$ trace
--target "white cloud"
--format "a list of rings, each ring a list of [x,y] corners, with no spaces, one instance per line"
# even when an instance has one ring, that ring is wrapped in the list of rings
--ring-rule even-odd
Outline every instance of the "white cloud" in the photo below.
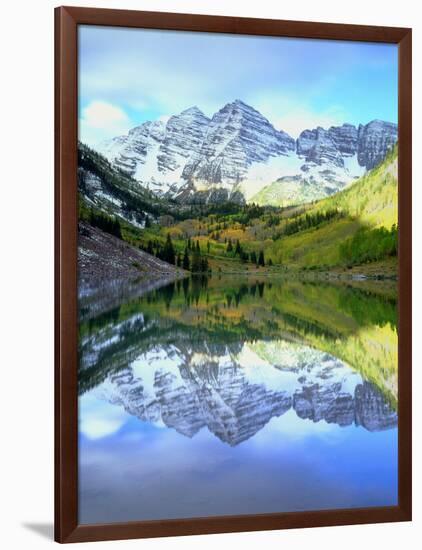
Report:
[[[285,131],[294,138],[297,138],[302,131],[306,129],[313,129],[320,126],[326,129],[333,125],[339,125],[351,121],[348,113],[340,105],[333,105],[326,109],[315,109],[312,105],[315,94],[315,90],[309,93],[309,97],[304,101],[299,101],[295,98],[277,91],[261,94],[251,97],[251,104],[263,114],[273,124],[276,129]]]
[[[106,102],[100,101],[93,101],[83,110],[83,118],[89,125],[95,128],[102,128],[102,129],[128,122],[128,117],[122,109]]]
[[[290,110],[281,116],[277,116],[271,120],[274,126],[279,130],[283,130],[296,139],[304,129],[313,129],[320,126],[326,129],[334,125],[340,125],[347,121],[347,117],[343,111],[335,108],[321,113],[316,113],[304,108],[295,108],[297,109]]]
[[[85,143],[93,145],[103,140],[127,133],[130,128],[134,126],[127,114],[119,107],[105,101],[93,100],[82,110],[82,116],[79,121],[79,139]]]
[[[111,435],[118,431],[130,417],[124,410],[122,406],[111,404],[104,400],[96,396],[94,392],[90,392],[79,398],[79,412],[80,432],[90,439],[97,439]]]

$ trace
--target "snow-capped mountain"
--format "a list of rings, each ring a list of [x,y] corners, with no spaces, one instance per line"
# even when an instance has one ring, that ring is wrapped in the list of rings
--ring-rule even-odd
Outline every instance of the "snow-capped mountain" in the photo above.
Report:
[[[397,124],[375,120],[367,124],[356,127],[347,123],[337,127],[331,127],[327,130],[320,127],[312,130],[304,130],[296,141],[296,154],[290,166],[283,168],[283,175],[274,180],[271,184],[266,186],[252,198],[258,204],[271,204],[277,206],[288,204],[293,202],[298,203],[312,201],[336,193],[382,161],[389,149],[393,147],[397,140],[398,134]]]
[[[305,129],[296,141],[283,131],[279,131],[259,112],[239,99],[226,105],[209,119],[195,106],[173,116],[165,123],[161,121],[147,122],[129,131],[127,135],[114,138],[99,145],[96,149],[115,165],[137,180],[141,185],[160,195],[190,202],[256,201],[262,204],[283,204],[313,200],[335,193],[381,161],[397,140],[397,124],[375,120],[358,128],[348,123],[338,127]]]
[[[131,415],[156,425],[173,429],[187,437],[192,437],[205,427],[223,442],[234,446],[252,437],[272,419],[293,410],[299,418],[311,420],[315,423],[323,421],[341,426],[357,425],[373,432],[388,429],[397,425],[397,415],[374,385],[366,381],[343,362],[331,355],[302,345],[293,345],[284,341],[234,344],[210,348],[205,344],[194,349],[179,345],[154,346],[133,360],[129,365],[110,375],[92,391],[95,396],[122,407]],[[276,355],[276,360],[269,362],[267,356]]]
[[[258,164],[267,164],[271,158],[284,157],[295,150],[295,142],[289,135],[284,132],[276,130],[265,117],[257,111],[239,100],[225,106],[213,116],[200,149],[191,156],[183,172],[185,180],[193,183],[196,190],[207,191],[214,186],[226,189],[229,193],[239,189],[239,185],[248,178],[248,172],[251,166]]]
[[[177,189],[172,189],[182,182],[183,186],[182,172],[190,156],[201,148],[210,121],[197,107],[192,107],[175,116],[170,117],[166,125],[163,121],[147,122],[129,131],[128,136],[121,136],[101,144],[97,149],[117,166],[147,187],[159,194],[172,193],[177,193]]]

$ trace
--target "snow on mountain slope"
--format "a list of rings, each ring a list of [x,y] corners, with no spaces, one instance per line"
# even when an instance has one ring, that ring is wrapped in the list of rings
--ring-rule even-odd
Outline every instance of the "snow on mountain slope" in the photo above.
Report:
[[[230,184],[235,186],[244,180],[250,166],[256,163],[266,162],[271,157],[283,156],[294,150],[295,146],[294,140],[284,132],[277,131],[260,113],[240,100],[236,100],[232,103],[228,104],[213,116],[201,148],[190,159],[185,168],[183,175],[186,180],[192,180],[204,185],[211,184]]]
[[[363,379],[345,363],[331,355],[300,344],[295,345],[281,341],[260,341],[226,346],[208,353],[205,342],[197,352],[178,343],[151,347],[128,364],[110,374],[92,392],[97,398],[122,407],[130,415],[162,428],[170,428],[187,437],[193,437],[202,429],[206,428],[224,443],[235,446],[252,437],[275,417],[281,416],[291,410],[300,418],[342,426],[359,425],[372,432],[388,429],[397,425],[397,416],[376,387]]]
[[[297,141],[296,152],[297,165],[295,174],[289,173],[289,169],[281,171],[282,175],[263,188],[249,199],[254,202],[263,205],[283,206],[294,203],[304,203],[331,195],[343,189],[381,161],[397,140],[397,125],[380,121],[373,121],[366,125],[358,128],[349,124],[344,124],[339,127],[331,127],[327,130],[320,127],[312,130],[304,130],[300,135]]]
[[[175,116],[171,117],[165,125],[162,121],[152,122],[147,122],[129,131],[128,136],[120,136],[100,144],[96,149],[117,166],[139,181],[144,186],[160,194],[165,194],[171,186],[176,185],[181,181],[183,171],[187,158],[201,146],[210,120],[196,107],[192,107]]]
[[[125,136],[120,136],[98,145],[97,150],[108,158],[113,164],[133,177],[144,187],[153,191],[158,195],[177,199],[184,202],[223,202],[229,200],[236,202],[253,201],[262,204],[280,205],[305,202],[330,195],[342,189],[380,162],[397,140],[397,124],[376,120],[358,127],[348,124],[336,127],[305,129],[296,141],[284,132],[278,130],[254,108],[239,99],[227,104],[209,119],[195,106],[171,117],[166,124],[160,121],[145,123],[133,129]]]

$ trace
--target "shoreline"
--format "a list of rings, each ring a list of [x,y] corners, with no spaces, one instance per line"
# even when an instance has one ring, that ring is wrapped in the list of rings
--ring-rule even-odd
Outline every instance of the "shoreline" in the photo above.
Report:
[[[131,285],[136,281],[141,282],[144,287],[156,284],[162,284],[188,276],[189,272],[165,262],[131,245],[115,236],[105,232],[85,222],[79,222],[78,254],[78,297],[83,298],[101,292],[105,289],[111,290],[124,285]]]
[[[140,297],[152,291],[187,277],[187,275],[171,274],[170,276],[157,278],[153,279],[149,277],[134,279],[121,278],[99,284],[94,287],[83,287],[78,289],[78,298],[79,320],[84,321],[88,320],[121,305],[123,303]]]
[[[373,271],[366,266],[355,266],[351,270],[344,268],[323,269],[316,269],[310,270],[295,268],[265,268],[253,270],[242,269],[222,270],[220,271],[212,270],[212,276],[242,275],[247,276],[275,276],[292,279],[309,280],[330,280],[334,281],[338,280],[347,281],[383,281],[398,282],[398,274],[393,272],[387,274],[377,270]]]

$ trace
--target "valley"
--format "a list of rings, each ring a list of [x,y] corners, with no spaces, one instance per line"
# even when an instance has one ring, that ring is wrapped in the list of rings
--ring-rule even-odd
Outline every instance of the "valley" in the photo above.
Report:
[[[161,197],[144,188],[124,172],[110,164],[103,156],[80,143],[79,157],[80,221],[115,235],[123,240],[132,247],[188,272],[199,273],[273,273],[290,276],[357,278],[361,277],[391,279],[397,278],[397,146],[387,153],[384,160],[345,189],[329,197],[307,203],[282,207],[264,206],[253,203],[239,204],[228,201],[218,203],[189,203]]]

